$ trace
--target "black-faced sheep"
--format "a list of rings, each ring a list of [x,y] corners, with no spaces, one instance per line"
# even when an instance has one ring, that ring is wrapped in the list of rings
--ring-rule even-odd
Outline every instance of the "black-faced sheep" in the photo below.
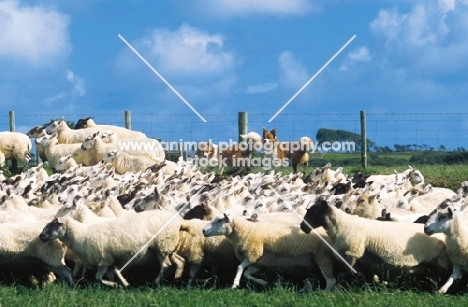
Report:
[[[97,128],[102,131],[106,131],[109,130],[113,132],[120,139],[144,138],[147,136],[142,132],[138,131],[134,131],[126,128],[113,125],[97,125],[93,120],[91,116],[87,118],[79,119],[75,126],[75,130],[90,128]]]
[[[407,223],[385,223],[375,220],[366,219],[350,215],[330,205],[324,199],[319,198],[316,203],[309,207],[301,225],[302,230],[308,233],[314,228],[323,227],[333,243],[333,246],[352,267],[367,252],[377,257],[381,263],[389,268],[395,268],[399,271],[418,272],[417,269],[421,266],[429,265],[437,267],[443,272],[450,268],[450,262],[447,255],[444,241],[440,238],[424,236],[422,225]]]

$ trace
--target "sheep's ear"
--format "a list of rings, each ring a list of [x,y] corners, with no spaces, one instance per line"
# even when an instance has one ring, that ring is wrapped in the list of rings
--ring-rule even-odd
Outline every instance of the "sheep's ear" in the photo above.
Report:
[[[224,213],[224,217],[227,222],[230,223],[232,222],[232,213],[228,211],[227,211]]]
[[[320,202],[320,207],[323,208],[328,208],[328,204],[326,200],[324,199],[323,198]]]
[[[450,205],[447,209],[448,211],[448,215],[451,220],[453,218],[453,214],[454,208],[453,209]]]
[[[158,186],[155,186],[154,191],[155,196],[158,198],[160,198],[160,193],[157,187]]]
[[[374,202],[374,201],[379,194],[372,194],[374,195],[369,195],[368,200],[369,204]]]

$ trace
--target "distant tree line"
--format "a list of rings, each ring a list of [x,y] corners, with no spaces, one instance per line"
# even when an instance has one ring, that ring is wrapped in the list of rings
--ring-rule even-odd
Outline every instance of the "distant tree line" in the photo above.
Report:
[[[362,142],[361,135],[356,133],[351,132],[344,130],[337,130],[324,128],[320,128],[316,134],[316,139],[319,143],[328,142],[354,142],[356,146],[356,150],[362,150]],[[367,138],[367,148],[369,149],[375,146],[375,142]]]
[[[360,151],[362,148],[362,140],[360,134],[344,130],[337,130],[324,128],[320,128],[317,132],[316,137],[316,141],[322,143],[326,141],[331,142],[336,142],[334,141],[342,142],[346,141],[350,142],[354,142],[356,145],[356,150]],[[441,151],[446,151],[447,149],[444,145],[440,145],[437,149],[427,144],[394,144],[392,148],[388,146],[379,146],[373,141],[367,138],[367,147],[368,151],[373,151],[379,153],[401,152],[420,151],[432,151],[436,150]],[[465,151],[464,147],[459,147],[456,151]]]

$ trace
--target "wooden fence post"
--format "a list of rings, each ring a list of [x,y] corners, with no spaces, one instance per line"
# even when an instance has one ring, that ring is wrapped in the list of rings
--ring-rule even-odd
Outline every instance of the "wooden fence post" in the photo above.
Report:
[[[131,129],[131,112],[127,110],[124,114],[125,114],[125,128],[129,129],[130,131]]]
[[[245,134],[247,133],[248,121],[248,113],[246,112],[239,112],[238,115],[238,132],[239,134],[238,139],[240,143],[243,139],[240,135]]]
[[[9,111],[9,127],[11,132],[15,132],[15,120],[14,111]],[[18,171],[18,162],[14,157],[11,161],[11,165],[12,165],[11,169],[12,173],[17,173]]]
[[[13,132],[15,131],[15,122],[14,111],[9,111],[9,123],[10,131]]]
[[[361,161],[362,167],[367,168],[367,146],[366,127],[366,116],[365,111],[361,110],[360,113],[361,134],[361,141],[362,145],[361,150]]]

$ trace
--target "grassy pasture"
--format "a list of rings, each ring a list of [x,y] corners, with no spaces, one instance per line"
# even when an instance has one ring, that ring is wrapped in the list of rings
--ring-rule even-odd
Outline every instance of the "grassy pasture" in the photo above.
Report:
[[[307,293],[298,293],[297,289],[282,285],[276,285],[264,290],[259,290],[247,288],[241,289],[207,289],[195,287],[189,289],[166,286],[162,286],[155,288],[150,286],[111,289],[97,284],[90,284],[86,286],[71,288],[61,284],[55,284],[42,288],[32,288],[19,285],[0,286],[0,306],[51,306],[55,307],[64,306],[94,307],[121,306],[257,306],[339,306],[361,307],[390,306],[460,306],[467,298],[463,295],[440,295],[433,293],[384,289],[375,289],[368,287],[356,290],[338,290],[331,293],[326,293],[322,291],[314,291]]]

